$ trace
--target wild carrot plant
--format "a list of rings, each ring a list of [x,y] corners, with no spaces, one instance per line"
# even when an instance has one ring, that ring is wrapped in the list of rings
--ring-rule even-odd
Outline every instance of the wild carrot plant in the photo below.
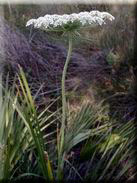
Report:
[[[68,53],[67,56],[62,75],[62,121],[61,126],[58,143],[58,165],[57,176],[59,180],[63,178],[63,172],[64,160],[66,153],[64,148],[65,142],[66,131],[67,125],[67,106],[66,101],[65,86],[65,82],[67,71],[68,65],[71,58],[72,50],[72,38],[74,34],[79,35],[79,30],[82,28],[101,26],[107,22],[109,19],[110,21],[114,20],[114,17],[108,13],[106,12],[92,11],[90,12],[82,12],[78,14],[74,13],[69,15],[68,14],[60,15],[45,15],[44,17],[40,17],[37,19],[31,19],[27,22],[26,26],[28,26],[33,25],[35,29],[36,28],[44,30],[44,31],[61,32],[68,35],[69,45]]]

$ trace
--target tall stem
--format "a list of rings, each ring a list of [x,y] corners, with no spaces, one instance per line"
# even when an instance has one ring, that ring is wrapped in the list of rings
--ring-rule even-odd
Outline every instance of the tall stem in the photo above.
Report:
[[[71,57],[72,49],[72,36],[70,32],[69,34],[69,45],[67,57],[65,63],[63,70],[62,77],[62,84],[61,82],[62,86],[62,121],[60,133],[59,145],[58,154],[58,179],[62,179],[62,173],[64,161],[63,161],[65,154],[65,152],[63,152],[63,149],[65,137],[65,129],[67,125],[66,119],[67,109],[66,97],[65,88],[65,82],[67,70],[69,62]]]
[[[72,36],[70,32],[69,37],[69,47],[67,56],[64,67],[62,77],[62,126],[65,127],[66,123],[66,108],[67,108],[66,104],[66,100],[65,87],[65,82],[67,70],[69,62],[71,57],[72,49]]]

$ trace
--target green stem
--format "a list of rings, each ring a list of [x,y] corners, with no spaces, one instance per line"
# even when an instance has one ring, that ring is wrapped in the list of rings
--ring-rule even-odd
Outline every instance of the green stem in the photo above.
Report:
[[[62,123],[60,133],[60,137],[58,153],[58,169],[57,173],[58,179],[62,179],[62,173],[64,161],[63,161],[65,154],[65,152],[63,152],[63,149],[65,137],[65,130],[67,126],[66,118],[67,110],[66,98],[65,87],[65,82],[67,70],[69,62],[71,57],[72,51],[72,35],[73,34],[69,33],[69,45],[67,57],[65,63],[63,70],[62,77]]]
[[[65,128],[66,124],[66,108],[67,110],[66,101],[65,86],[65,82],[67,70],[69,62],[71,57],[72,49],[72,37],[70,32],[69,37],[69,47],[67,56],[63,71],[62,78],[62,127]]]

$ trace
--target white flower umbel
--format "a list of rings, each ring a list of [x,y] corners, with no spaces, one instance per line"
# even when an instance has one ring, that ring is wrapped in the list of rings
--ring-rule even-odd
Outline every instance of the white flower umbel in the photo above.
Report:
[[[92,11],[90,12],[81,12],[77,14],[76,13],[70,14],[58,15],[56,14],[52,15],[48,15],[48,14],[43,17],[39,17],[38,19],[31,19],[27,22],[26,26],[34,25],[34,28],[39,28],[46,31],[58,30],[63,31],[70,31],[70,30],[74,31],[74,29],[78,29],[82,27],[85,27],[90,25],[91,27],[106,24],[107,19],[108,20],[110,21],[114,20],[114,17],[110,14],[107,12]]]
[[[101,26],[105,24],[106,24],[107,21],[111,21],[115,18],[110,14],[106,12],[92,11],[90,12],[81,12],[77,14],[75,13],[68,15],[69,14],[59,15],[56,14],[52,15],[45,15],[44,17],[40,17],[37,19],[32,19],[27,22],[26,26],[30,26],[31,25],[35,27],[33,28],[38,28],[47,31],[60,31],[68,34],[69,43],[69,47],[67,56],[62,75],[62,123],[59,136],[58,137],[58,145],[57,143],[58,151],[58,165],[57,174],[58,180],[62,179],[63,177],[63,172],[64,160],[67,152],[64,148],[65,143],[65,139],[67,131],[66,132],[67,126],[67,106],[66,102],[65,85],[65,81],[68,65],[71,57],[72,49],[72,34],[77,32],[80,28],[91,27]]]

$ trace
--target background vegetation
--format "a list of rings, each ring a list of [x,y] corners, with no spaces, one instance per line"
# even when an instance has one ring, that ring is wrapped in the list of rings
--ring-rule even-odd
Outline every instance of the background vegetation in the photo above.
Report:
[[[33,18],[45,15],[47,13],[51,14],[56,13],[60,14],[94,10],[107,11],[115,17],[115,21],[101,28],[90,30],[82,31],[80,38],[74,38],[74,49],[70,65],[68,71],[66,84],[67,88],[68,111],[67,118],[68,124],[65,136],[65,143],[63,150],[67,152],[66,157],[62,157],[64,164],[63,175],[65,181],[74,180],[78,180],[81,182],[88,180],[101,181],[99,180],[128,181],[134,179],[136,174],[135,167],[135,151],[133,147],[135,138],[135,127],[134,125],[136,113],[135,78],[133,71],[134,42],[135,24],[134,7],[125,5],[51,5],[40,6],[36,5],[9,5],[4,5],[4,19],[0,17],[0,41],[0,47],[5,49],[0,54],[2,61],[1,68],[4,70],[1,76],[0,125],[0,151],[1,155],[0,176],[1,180],[14,180],[37,177],[38,179],[57,180],[58,160],[58,137],[61,121],[61,80],[62,72],[67,52],[67,38],[57,34],[52,34],[37,30],[25,28],[26,21]]]

